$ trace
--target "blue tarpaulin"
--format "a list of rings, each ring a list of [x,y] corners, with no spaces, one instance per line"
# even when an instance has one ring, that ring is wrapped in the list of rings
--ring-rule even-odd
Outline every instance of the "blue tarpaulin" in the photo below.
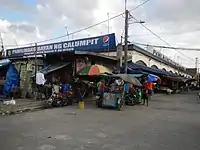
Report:
[[[152,74],[148,74],[147,79],[148,82],[157,82],[160,78],[157,76]]]
[[[130,63],[129,62],[128,67],[132,69],[132,68],[137,69],[141,69],[143,72],[147,72],[152,74],[161,75],[166,75],[167,77],[168,73],[169,72],[164,71],[164,70],[152,68],[140,65],[134,63]]]
[[[127,67],[127,73],[130,74],[141,74],[142,72],[143,71],[139,68],[135,68]],[[126,67],[122,66],[119,71],[115,71],[112,73],[125,73],[125,68]]]
[[[128,69],[129,68],[133,70],[139,69],[143,72],[145,72],[156,75],[160,76],[164,76],[177,77],[181,77],[178,75],[173,73],[160,69],[153,68],[145,66],[144,66],[137,64],[133,63],[129,63],[128,65]]]
[[[3,96],[7,96],[11,91],[12,93],[13,88],[15,88],[19,87],[19,74],[17,70],[14,66],[13,64],[10,64],[8,68],[7,74],[6,75],[6,79],[4,87]]]

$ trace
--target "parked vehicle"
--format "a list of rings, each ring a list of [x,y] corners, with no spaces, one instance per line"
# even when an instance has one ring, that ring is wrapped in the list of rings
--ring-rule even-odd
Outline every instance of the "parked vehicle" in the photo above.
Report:
[[[100,94],[96,94],[96,106],[97,108],[102,107],[102,104],[103,98]]]
[[[61,88],[62,90],[61,86],[58,87],[54,85],[52,85],[52,93],[50,97],[48,98],[47,103],[49,106],[54,107],[61,107],[63,106],[72,105],[72,94],[73,94],[72,90],[66,91],[62,91]]]
[[[131,106],[135,105],[136,103],[136,99],[135,101],[136,95],[134,94],[126,94],[124,97],[125,104]]]

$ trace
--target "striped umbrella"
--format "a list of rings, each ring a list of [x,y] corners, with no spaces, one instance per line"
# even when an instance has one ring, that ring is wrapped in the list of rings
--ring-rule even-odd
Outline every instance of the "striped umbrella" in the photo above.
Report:
[[[77,73],[80,75],[87,75],[91,76],[95,75],[108,74],[112,74],[110,70],[107,68],[101,65],[90,65],[92,66],[88,66],[84,68],[79,72]]]

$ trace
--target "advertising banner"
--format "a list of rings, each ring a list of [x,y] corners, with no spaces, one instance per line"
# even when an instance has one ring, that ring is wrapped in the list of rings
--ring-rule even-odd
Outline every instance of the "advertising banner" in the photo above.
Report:
[[[115,33],[111,34],[96,37],[92,37],[83,39],[79,39],[70,41],[59,42],[57,43],[53,43],[42,45],[33,46],[27,47],[18,48],[14,49],[10,49],[6,50],[6,56],[9,57],[20,57],[38,54],[46,54],[53,53],[66,52],[85,51],[98,52],[102,52],[107,51],[108,47],[110,48],[108,49],[116,49],[116,48]]]

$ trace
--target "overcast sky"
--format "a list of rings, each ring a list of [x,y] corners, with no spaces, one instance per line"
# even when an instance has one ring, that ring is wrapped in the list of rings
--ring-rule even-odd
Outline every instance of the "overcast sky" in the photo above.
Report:
[[[3,36],[4,43],[7,48],[17,44],[19,45],[31,42],[40,41],[65,34],[66,32],[65,26],[67,26],[69,33],[107,19],[107,13],[109,12],[110,17],[114,16],[124,11],[124,0],[0,0],[0,18],[4,19],[0,21],[0,30]],[[144,25],[163,38],[169,44],[176,47],[181,47],[200,48],[200,1],[198,0],[173,0],[152,0],[130,13],[139,20],[145,21]],[[166,46],[166,44],[154,36],[139,24],[131,24],[129,27],[129,41],[133,42],[153,44]],[[162,52],[177,61],[188,67],[194,67],[194,62],[188,58],[196,59],[194,58],[200,56],[200,52],[182,51],[186,55],[184,56],[173,50],[165,49],[166,50],[161,49]],[[100,25],[72,36],[59,39],[61,41],[78,38],[82,38],[90,36],[96,36],[108,33],[108,22]],[[109,32],[116,33],[117,41],[120,42],[120,36],[122,35],[124,26],[124,17],[122,16],[110,21]],[[128,0],[128,9],[133,9],[145,0]],[[134,22],[134,20],[130,20],[130,22]],[[54,42],[55,41],[50,41],[47,43]],[[181,56],[181,60],[177,58]]]

